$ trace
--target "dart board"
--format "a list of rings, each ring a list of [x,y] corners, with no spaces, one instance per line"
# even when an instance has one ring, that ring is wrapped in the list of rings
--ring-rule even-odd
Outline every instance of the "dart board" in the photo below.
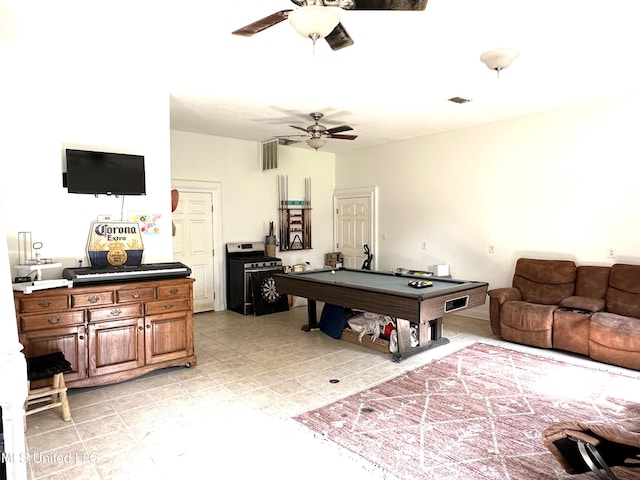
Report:
[[[253,302],[254,315],[263,315],[278,312],[285,311],[289,309],[288,295],[278,293],[277,288],[276,279],[273,273],[279,273],[283,270],[270,271],[264,271],[252,272],[250,277],[251,291]]]
[[[276,289],[276,283],[274,277],[269,276],[261,280],[261,295],[264,301],[268,303],[275,303],[280,300],[281,296]]]

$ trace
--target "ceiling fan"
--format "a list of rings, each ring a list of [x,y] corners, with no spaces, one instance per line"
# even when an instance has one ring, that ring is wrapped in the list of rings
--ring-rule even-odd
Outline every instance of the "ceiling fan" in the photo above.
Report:
[[[347,140],[353,140],[357,138],[357,135],[347,134],[342,134],[341,132],[351,131],[353,128],[347,125],[341,125],[336,127],[328,128],[326,126],[319,124],[319,120],[325,115],[319,112],[314,112],[310,114],[315,123],[305,128],[293,125],[290,125],[290,127],[306,132],[304,135],[287,135],[275,137],[279,139],[286,139],[287,144],[296,142],[288,139],[292,137],[304,136],[308,137],[306,143],[316,150],[325,145],[327,138]]]
[[[339,7],[346,10],[384,10],[413,11],[424,10],[428,0],[290,0],[300,8],[281,10],[232,32],[232,34],[244,36],[251,36],[277,24],[287,19],[302,36],[311,38],[315,45],[317,38],[325,38],[332,50],[337,50],[352,45],[353,41],[340,22],[339,15],[327,7]]]

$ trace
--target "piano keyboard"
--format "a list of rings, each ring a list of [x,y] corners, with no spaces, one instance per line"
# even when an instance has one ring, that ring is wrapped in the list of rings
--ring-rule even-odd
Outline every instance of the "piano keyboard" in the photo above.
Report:
[[[139,266],[131,266],[117,267],[102,269],[92,269],[91,267],[73,268],[65,268],[62,273],[62,277],[73,281],[74,285],[83,284],[132,281],[146,279],[156,279],[182,277],[188,277],[191,273],[191,269],[187,266],[179,262],[169,262],[165,263],[143,264]]]

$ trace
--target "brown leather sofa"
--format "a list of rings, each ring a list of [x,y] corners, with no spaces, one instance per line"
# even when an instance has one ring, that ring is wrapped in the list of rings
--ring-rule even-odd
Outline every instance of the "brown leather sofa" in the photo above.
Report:
[[[491,326],[493,333],[509,341],[544,348],[559,349],[588,356],[595,360],[640,371],[640,265],[622,264],[603,266],[576,265],[573,261],[520,258],[517,262],[511,287],[500,288],[489,290]]]

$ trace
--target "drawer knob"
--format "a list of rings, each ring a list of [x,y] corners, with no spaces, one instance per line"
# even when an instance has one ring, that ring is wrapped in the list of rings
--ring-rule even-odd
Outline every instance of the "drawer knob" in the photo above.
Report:
[[[97,303],[99,301],[100,297],[98,296],[89,296],[88,299],[89,303]]]
[[[165,304],[164,307],[166,309],[171,309],[173,306],[173,304],[169,303],[167,304]]]
[[[60,317],[52,317],[47,321],[51,324],[55,324],[59,323],[60,319]]]
[[[81,340],[84,339],[84,335],[79,335],[79,337],[77,337]]]
[[[143,327],[141,326],[138,327],[139,331],[143,331]]]
[[[132,298],[136,299],[140,298],[141,295],[137,292],[132,294]]]
[[[147,329],[150,329],[151,327],[150,323],[149,325],[148,323],[146,326]]]
[[[49,301],[41,301],[39,304],[40,307],[45,308],[49,307],[51,304],[51,302]]]
[[[178,289],[172,289],[171,288],[170,292],[173,296],[174,295],[178,293]]]
[[[121,309],[115,309],[111,310],[111,315],[113,316],[117,316],[121,315],[122,311]]]

